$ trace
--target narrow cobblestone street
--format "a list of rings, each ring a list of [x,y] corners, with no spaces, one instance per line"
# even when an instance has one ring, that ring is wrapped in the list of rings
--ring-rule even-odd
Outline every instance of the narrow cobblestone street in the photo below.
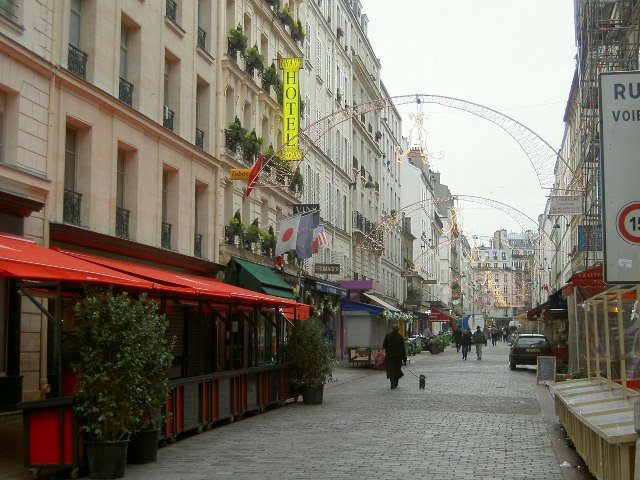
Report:
[[[156,465],[127,466],[126,479],[256,479],[320,479],[407,478],[444,479],[538,479],[589,478],[575,475],[580,471],[561,467],[536,395],[536,388],[544,395],[549,395],[546,385],[536,386],[535,368],[519,369],[513,373],[507,366],[508,347],[500,341],[496,347],[486,346],[482,361],[477,360],[473,350],[465,363],[451,346],[441,355],[420,354],[412,357],[398,390],[391,390],[383,372],[369,369],[337,368],[335,376],[337,380],[326,387],[323,406],[307,406],[299,402],[185,439],[160,449]],[[426,390],[420,390],[413,374],[425,373],[427,377]]]

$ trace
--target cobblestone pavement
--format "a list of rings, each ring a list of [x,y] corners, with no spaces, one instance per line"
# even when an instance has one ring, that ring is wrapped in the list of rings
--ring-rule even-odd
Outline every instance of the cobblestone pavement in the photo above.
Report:
[[[412,357],[398,388],[392,391],[383,371],[355,368],[337,368],[336,381],[326,386],[323,405],[313,406],[295,403],[187,438],[159,450],[157,464],[126,467],[125,479],[355,479],[457,479],[559,480],[569,478],[560,466],[536,393],[536,388],[549,395],[545,385],[536,386],[535,369],[509,370],[507,365],[508,347],[502,342],[495,347],[487,346],[482,360],[476,360],[473,350],[466,362],[450,347],[441,355],[420,354]],[[414,374],[426,373],[426,390],[420,390]]]

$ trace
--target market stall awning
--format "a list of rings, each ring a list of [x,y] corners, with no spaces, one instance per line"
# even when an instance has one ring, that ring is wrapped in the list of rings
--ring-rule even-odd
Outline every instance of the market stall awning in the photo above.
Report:
[[[225,281],[231,284],[251,290],[289,299],[295,299],[291,285],[285,282],[272,268],[252,262],[240,259],[234,257],[229,263],[225,272]]]
[[[181,287],[184,293],[203,295],[215,300],[229,300],[241,303],[257,304],[272,307],[277,306],[290,308],[291,316],[295,310],[297,319],[304,319],[309,317],[309,307],[310,306],[276,296],[264,294],[232,285],[227,284],[216,279],[177,272],[140,264],[78,252],[61,249],[57,249],[60,255],[70,258],[75,258],[101,266],[140,277],[152,282],[153,289],[162,291],[166,287],[172,288]]]
[[[399,309],[387,303],[375,295],[367,293],[363,293],[364,296],[374,302],[379,306],[391,312],[397,313],[401,312]]]
[[[428,322],[448,322],[454,320],[454,318],[437,308],[433,306],[430,307],[431,312],[428,316]]]
[[[374,306],[374,305],[357,302],[346,300],[341,300],[340,303],[341,310],[346,311],[361,311],[369,314],[376,315],[380,315],[385,309],[381,307]]]
[[[78,283],[101,283],[145,289],[153,288],[153,283],[147,280],[139,278],[76,258],[68,256],[54,250],[43,247],[32,240],[23,237],[4,234],[0,234],[0,276],[7,276],[27,280],[52,281],[62,281]]]

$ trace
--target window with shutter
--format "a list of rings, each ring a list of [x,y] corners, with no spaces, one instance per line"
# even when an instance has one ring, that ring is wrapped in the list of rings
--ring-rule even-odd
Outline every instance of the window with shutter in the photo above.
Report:
[[[331,57],[331,49],[329,45],[328,44],[326,51],[326,74],[327,88],[328,90],[332,90],[332,73],[333,71]]]

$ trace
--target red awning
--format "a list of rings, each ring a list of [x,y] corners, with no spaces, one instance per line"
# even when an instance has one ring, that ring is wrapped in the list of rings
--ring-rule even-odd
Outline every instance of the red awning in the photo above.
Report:
[[[27,280],[61,281],[83,283],[102,283],[146,289],[151,289],[154,285],[149,281],[78,259],[41,246],[34,241],[23,237],[4,234],[0,234],[0,276],[7,276]]]
[[[438,308],[431,306],[433,307],[430,307],[431,312],[428,316],[428,322],[445,322],[452,321],[454,317],[452,317],[438,309]]]
[[[542,313],[543,309],[547,307],[547,303],[546,302],[533,308],[527,311],[527,319],[529,320],[536,321],[541,320],[542,316]]]
[[[569,281],[572,285],[583,287],[607,287],[603,280],[603,269],[602,265],[597,265],[595,266],[583,271],[574,273],[571,277]]]
[[[287,311],[291,311],[292,316],[295,309],[297,319],[305,319],[309,317],[309,306],[301,303],[275,296],[260,293],[225,283],[216,279],[167,270],[145,265],[137,264],[125,261],[57,248],[60,253],[71,258],[76,258],[93,264],[133,275],[154,282],[154,288],[162,290],[163,286],[180,287],[197,294],[224,300],[275,307],[287,307]]]

